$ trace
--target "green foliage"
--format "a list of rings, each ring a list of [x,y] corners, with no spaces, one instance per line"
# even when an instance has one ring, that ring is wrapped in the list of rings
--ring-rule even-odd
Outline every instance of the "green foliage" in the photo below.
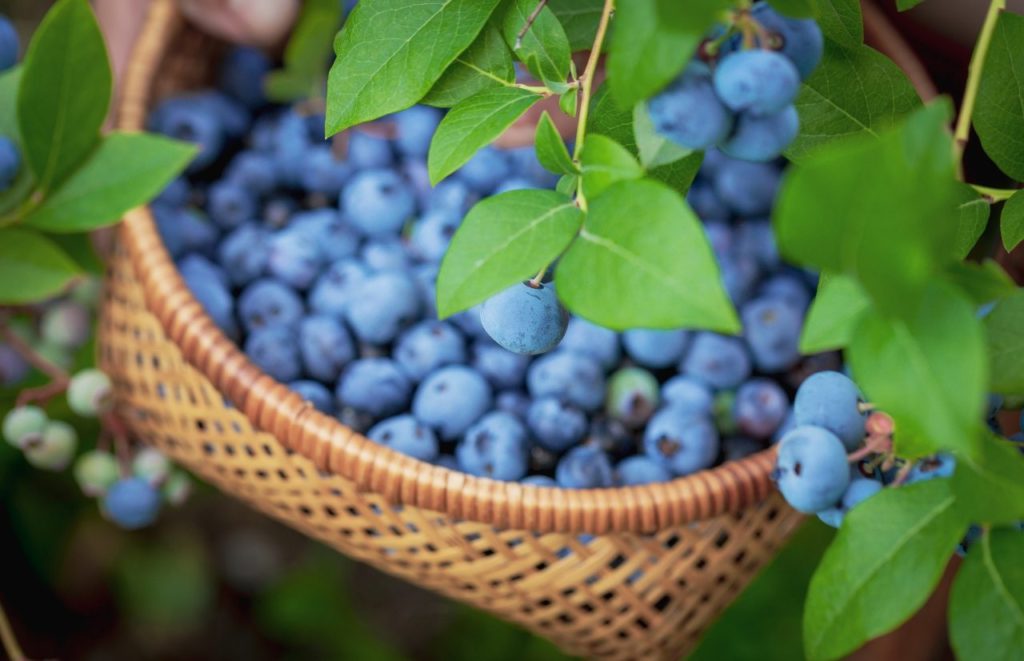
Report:
[[[846,48],[858,48],[863,41],[863,22],[859,0],[816,0],[818,14],[817,19],[824,35],[829,39]]]
[[[546,169],[557,174],[573,174],[578,172],[578,168],[571,158],[564,142],[548,113],[544,112],[538,122],[535,143],[538,160]]]
[[[648,170],[672,163],[691,155],[694,151],[682,147],[662,136],[656,132],[646,109],[643,104],[638,104],[634,107],[633,118],[633,131],[641,164]]]
[[[979,447],[977,457],[964,456],[959,460],[952,484],[960,508],[975,523],[1012,524],[1024,519],[1024,459],[1015,444],[997,436],[986,435]]]
[[[826,552],[811,581],[805,608],[805,652],[810,659],[834,659],[850,653],[864,641],[892,630],[914,613],[925,601],[938,581],[952,552],[966,529],[967,522],[957,508],[947,480],[938,479],[894,489],[886,489],[862,503],[848,513],[833,543]]]
[[[1005,395],[1024,395],[1024,335],[1021,331],[1024,327],[1024,291],[1018,291],[1016,294],[997,303],[993,310],[985,317],[984,322],[987,333],[990,382],[989,386],[992,391]]]
[[[1016,193],[1005,202],[1000,217],[1000,225],[1003,244],[1008,252],[1013,250],[1024,238],[1024,189]]]
[[[549,0],[548,5],[564,28],[567,37],[572,51],[576,51],[588,49],[594,40],[603,5],[603,0]]]
[[[580,157],[582,169],[582,189],[588,197],[597,196],[609,186],[619,181],[637,179],[643,176],[643,169],[629,151],[611,139],[598,134],[589,136]]]
[[[1024,16],[1003,12],[996,23],[982,73],[973,118],[973,123],[985,151],[1006,174],[1018,181],[1024,181],[1024,78],[1021,73],[1024,69]]]
[[[956,259],[962,259],[966,258],[983,233],[987,225],[990,213],[990,203],[976,194],[969,186],[964,185],[960,187],[961,193],[961,201],[957,208],[958,218],[956,236],[953,243],[953,254]]]
[[[808,354],[845,347],[853,337],[855,329],[862,315],[870,306],[870,302],[855,279],[845,275],[825,273],[821,277],[817,292],[808,311],[800,341],[800,349],[802,353]]]
[[[307,0],[303,5],[302,11],[289,40],[283,56],[283,68],[269,73],[264,82],[265,91],[269,99],[279,102],[287,102],[301,100],[309,97],[322,98],[334,38],[342,21],[342,4],[336,0]]]
[[[777,11],[785,15],[794,17],[803,18],[814,17],[817,13],[816,0],[768,0],[769,4]]]
[[[553,191],[541,190],[512,191],[483,200],[468,213],[453,239],[441,265],[437,281],[437,305],[439,317],[445,318],[474,305],[518,282],[530,278],[559,255],[574,237],[580,226],[583,215],[569,197]]]
[[[480,149],[496,138],[525,112],[532,105],[542,97],[536,93],[516,87],[500,86],[483,90],[459,102],[444,116],[431,141],[428,157],[428,169],[431,181],[434,185],[463,165]]]
[[[50,297],[60,292],[79,272],[78,266],[52,241],[38,232],[17,228],[1,228],[0,233],[0,304],[6,305],[28,303]]]
[[[570,67],[571,50],[568,38],[559,20],[548,6],[543,7],[525,34],[520,35],[530,17],[538,6],[537,0],[508,0],[503,12],[499,17],[501,32],[507,45],[537,79],[549,83],[564,83],[569,73]]]
[[[426,104],[444,108],[451,107],[463,100],[487,88],[514,83],[515,73],[512,56],[499,31],[492,25],[488,25],[468,48],[456,58],[421,101]]]
[[[994,302],[1011,295],[1017,290],[1016,286],[1004,269],[994,260],[989,259],[982,262],[955,262],[950,264],[946,272],[946,276],[951,283],[957,287],[975,304],[980,306],[989,303]]]
[[[1018,530],[996,529],[984,532],[981,538],[972,548],[953,585],[950,598],[950,641],[959,658],[976,658],[1014,660],[1024,659],[1024,564],[1020,563],[1024,555],[1024,532]]]
[[[625,147],[632,153],[637,154],[638,150],[634,134],[633,114],[630,110],[621,108],[611,92],[609,85],[605,82],[594,95],[586,129],[588,134],[596,133],[604,135],[614,140]]]
[[[739,331],[739,322],[721,283],[717,266],[699,221],[677,192],[656,181],[641,179],[619,181],[592,200],[580,235],[563,257],[556,272],[556,285],[559,295],[572,312],[611,329],[702,327],[729,333]],[[622,219],[642,219],[644,231],[636,231],[633,225]]]
[[[498,0],[426,0],[414,4],[400,3],[393,0],[363,0],[357,4],[335,41],[335,61],[331,68],[328,80],[326,127],[328,136],[352,126],[406,108],[424,96],[461,52],[473,42],[498,4]]]
[[[157,632],[194,626],[211,605],[213,600],[210,560],[206,556],[198,538],[183,537],[168,543],[129,546],[119,559],[113,581],[122,610],[144,631]]]
[[[919,4],[924,0],[896,0],[897,9],[902,12],[911,9]]]

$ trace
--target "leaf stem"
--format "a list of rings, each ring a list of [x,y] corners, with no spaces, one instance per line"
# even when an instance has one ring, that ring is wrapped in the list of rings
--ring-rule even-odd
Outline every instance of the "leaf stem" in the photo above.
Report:
[[[549,0],[539,0],[535,8],[527,18],[525,23],[517,35],[513,50],[519,50],[522,46],[522,40],[523,38],[535,22],[541,12],[547,4]]]
[[[1008,199],[1018,192],[1023,189],[1002,189],[992,188],[974,184],[970,184],[973,189],[992,203],[1003,201]]]
[[[972,117],[984,64],[999,14],[1005,9],[1006,0],[991,0],[985,20],[969,64],[969,73],[964,95],[954,133],[954,148],[957,161],[957,166],[962,178],[962,157],[969,138]]]
[[[44,358],[10,328],[6,317],[0,320],[0,338],[23,357],[34,367],[50,377],[50,381],[44,385],[33,388],[28,388],[19,393],[16,404],[20,406],[33,402],[39,402],[46,403],[55,396],[66,390],[70,380],[68,373],[58,366]]]
[[[593,44],[585,68],[578,80],[580,87],[580,107],[573,153],[573,161],[578,164],[584,146],[594,78],[611,15],[614,9],[614,0],[604,0],[604,4]],[[583,211],[587,211],[587,201],[581,186],[577,190],[577,203]]]

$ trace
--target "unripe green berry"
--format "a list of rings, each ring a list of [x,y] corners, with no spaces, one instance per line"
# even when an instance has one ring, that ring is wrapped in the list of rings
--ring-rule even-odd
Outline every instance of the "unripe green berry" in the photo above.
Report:
[[[70,408],[76,413],[84,417],[94,417],[109,410],[112,405],[112,387],[109,377],[98,369],[87,369],[78,373],[71,379],[67,393],[67,398]]]
[[[102,283],[99,277],[88,276],[83,278],[73,286],[70,292],[70,299],[80,304],[90,308],[94,307],[99,300],[102,289]]]
[[[44,341],[64,348],[77,348],[83,345],[89,338],[91,327],[90,313],[86,307],[74,301],[66,300],[55,304],[47,309],[43,314],[40,325],[41,334]]]
[[[135,455],[132,465],[132,471],[134,475],[143,479],[152,485],[157,486],[161,484],[166,480],[171,469],[170,461],[159,451],[151,447],[144,447]]]
[[[117,460],[111,453],[98,450],[93,450],[82,455],[75,464],[74,475],[77,482],[84,493],[91,497],[100,497],[119,477],[119,468]]]
[[[192,483],[188,474],[180,470],[175,470],[170,475],[165,482],[162,489],[163,495],[167,503],[173,506],[180,506],[185,502],[191,493],[192,489]]]
[[[22,449],[33,443],[38,442],[48,421],[47,415],[41,408],[34,406],[19,406],[8,412],[4,419],[2,426],[3,435],[7,442],[13,446]]]
[[[77,433],[73,427],[67,423],[59,420],[54,420],[47,423],[42,432],[40,442],[31,444],[23,450],[28,462],[37,468],[54,471],[62,471],[69,465],[74,455],[77,445]]]
[[[637,428],[645,424],[659,405],[659,384],[653,375],[646,370],[638,367],[625,367],[612,374],[608,382],[606,406],[609,416],[631,427]]]
[[[738,427],[734,413],[736,395],[735,391],[725,390],[716,394],[713,405],[713,413],[716,424],[721,434],[726,435],[733,434],[738,431]]]

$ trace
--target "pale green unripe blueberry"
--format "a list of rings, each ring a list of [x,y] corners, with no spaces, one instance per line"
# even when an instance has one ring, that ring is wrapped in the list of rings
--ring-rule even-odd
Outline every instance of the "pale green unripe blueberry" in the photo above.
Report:
[[[658,382],[652,374],[644,369],[636,367],[626,367],[618,370],[609,377],[606,405],[606,410],[611,417],[630,427],[639,427],[644,425],[658,407],[660,394]]]
[[[80,304],[91,308],[95,306],[99,300],[102,289],[102,283],[99,277],[86,276],[74,285],[70,292],[70,299]]]
[[[84,417],[94,417],[109,410],[112,404],[112,389],[111,382],[108,376],[98,369],[86,369],[73,376],[68,387],[67,398],[70,408],[76,413]]]
[[[143,479],[152,485],[156,486],[161,484],[166,480],[171,469],[171,463],[161,452],[151,447],[145,447],[138,451],[133,460],[132,471],[134,475]]]
[[[191,493],[192,489],[192,482],[188,474],[180,470],[174,470],[164,483],[162,490],[165,499],[167,503],[173,506],[180,506],[187,500]]]
[[[71,425],[62,421],[54,420],[47,423],[43,430],[39,442],[31,444],[23,450],[28,462],[37,468],[53,471],[62,471],[69,465],[74,455],[78,443],[77,433]]]
[[[47,415],[41,408],[34,406],[19,406],[8,412],[3,421],[2,429],[4,438],[13,446],[22,449],[33,443],[38,442],[48,421]]]
[[[64,348],[77,348],[81,346],[88,340],[91,329],[91,322],[89,310],[83,305],[71,300],[66,300],[53,305],[44,312],[40,324],[41,335],[44,341]]]
[[[119,468],[117,460],[111,453],[99,450],[93,450],[82,455],[77,461],[74,468],[74,475],[77,482],[84,493],[91,497],[100,497],[120,477]]]

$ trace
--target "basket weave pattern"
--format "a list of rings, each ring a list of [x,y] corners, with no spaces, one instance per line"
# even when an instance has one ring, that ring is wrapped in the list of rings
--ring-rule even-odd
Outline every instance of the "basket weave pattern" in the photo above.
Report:
[[[771,489],[768,472],[773,458],[767,453],[665,484],[629,488],[575,491],[529,487],[480,479],[421,463],[380,447],[316,411],[289,390],[260,372],[210,321],[184,285],[160,240],[149,212],[141,208],[128,214],[109,266],[99,338],[100,365],[113,378],[119,409],[132,432],[224,491],[359,560],[518,623],[579,656],[617,658],[679,658],[782,544],[801,519]],[[119,127],[140,128],[152,97],[198,85],[221,49],[182,23],[171,0],[156,0],[137,48],[123,90]]]

